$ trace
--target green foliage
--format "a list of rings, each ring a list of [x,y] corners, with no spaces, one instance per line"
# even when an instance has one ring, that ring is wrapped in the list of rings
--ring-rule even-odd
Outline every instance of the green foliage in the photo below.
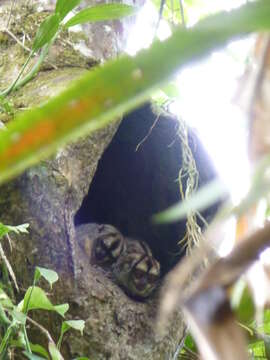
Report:
[[[238,321],[243,324],[250,324],[250,322],[254,319],[255,313],[255,306],[252,297],[248,288],[245,281],[241,279],[235,284],[232,294],[231,299],[231,305],[236,315]]]
[[[68,21],[64,26],[65,29],[72,26],[89,22],[105,21],[108,20],[119,19],[127,16],[134,15],[137,9],[131,6],[124,4],[111,3],[107,4],[102,4],[88,8],[82,10]]]
[[[3,97],[0,96],[0,112],[5,113],[9,115],[13,115],[14,113],[14,107],[12,103]]]
[[[50,42],[56,34],[59,28],[60,24],[60,16],[56,13],[55,13],[46,18],[42,23],[39,28],[35,38],[34,41],[32,48],[32,52],[35,52],[42,48],[45,44]]]
[[[42,277],[49,283],[51,288],[52,288],[52,285],[59,279],[58,275],[55,271],[40,267],[36,267],[34,277],[34,281],[35,283],[39,281],[40,277]]]
[[[8,104],[2,100],[12,91],[13,91],[24,85],[34,77],[39,69],[47,54],[51,45],[52,45],[58,34],[62,30],[62,22],[67,14],[77,6],[82,0],[73,0],[65,1],[59,0],[56,4],[55,12],[49,16],[41,23],[34,40],[33,43],[32,49],[26,61],[22,67],[17,77],[11,85],[0,93],[1,103],[5,105],[4,109],[9,109]],[[135,8],[127,5],[119,4],[99,4],[99,5],[83,10],[69,20],[67,24],[63,28],[65,28],[90,21],[95,22],[121,18],[133,14],[136,10]],[[26,68],[34,54],[42,48],[38,61],[22,80],[21,78]]]
[[[51,303],[46,294],[42,289],[36,286],[32,286],[34,287],[29,287],[24,297],[22,310],[25,314],[26,313],[30,310],[35,309],[40,309],[59,312],[58,313],[62,316],[64,316],[63,311],[59,311],[59,309]],[[68,309],[67,304],[62,304],[65,305],[64,311],[65,313]]]
[[[15,232],[17,234],[24,233],[28,233],[28,230],[29,224],[23,224],[16,226],[5,225],[0,222],[0,239],[4,236],[11,232]]]
[[[83,134],[99,129],[115,119],[120,112],[129,110],[147,98],[155,87],[166,82],[180,66],[199,58],[230,40],[252,31],[270,29],[270,6],[268,1],[263,0],[248,4],[229,13],[222,13],[208,18],[192,28],[187,30],[180,28],[166,41],[154,43],[150,49],[141,52],[135,57],[123,57],[115,61],[109,62],[86,75],[62,94],[56,97],[43,106],[23,113],[9,125],[6,131],[0,132],[0,183],[18,174],[31,165],[53,152],[68,141],[76,139]]]
[[[81,332],[81,335],[83,335],[83,331],[85,326],[85,322],[82,320],[68,320],[70,321],[65,321],[62,323],[60,336],[57,344],[57,348],[60,350],[63,337],[64,334],[71,328],[72,328]]]
[[[178,359],[178,360],[187,359],[195,359],[197,358],[196,354],[198,354],[197,348],[195,343],[191,335],[189,334],[188,334],[185,339],[184,345],[179,354]]]
[[[189,213],[195,211],[201,211],[210,206],[220,197],[226,193],[226,189],[223,183],[218,180],[214,180],[200,190],[194,195],[188,199],[180,202],[166,210],[158,214],[153,217],[154,221],[158,223],[165,223],[177,221],[185,217]]]
[[[55,13],[59,14],[61,20],[65,18],[66,15],[76,7],[78,6],[81,1],[82,0],[68,0],[70,1],[62,0],[57,0],[55,9]]]
[[[40,267],[36,267],[34,275],[33,285],[27,289],[23,298],[17,306],[12,299],[4,290],[2,284],[0,284],[0,358],[4,359],[7,353],[8,349],[21,349],[26,358],[31,359],[49,359],[62,360],[63,358],[60,352],[64,334],[70,329],[76,330],[83,334],[85,322],[82,320],[70,320],[62,322],[61,330],[57,345],[50,336],[46,329],[29,318],[28,311],[47,310],[55,312],[64,318],[69,306],[69,304],[53,305],[46,294],[45,291],[36,285],[42,277],[49,283],[50,287],[58,280],[58,276],[55,271]],[[33,344],[29,341],[27,333],[29,326],[35,326],[47,335],[48,339],[48,351],[39,344]],[[10,226],[0,223],[0,238],[12,231],[16,233],[23,233],[27,232],[28,224],[16,226]]]

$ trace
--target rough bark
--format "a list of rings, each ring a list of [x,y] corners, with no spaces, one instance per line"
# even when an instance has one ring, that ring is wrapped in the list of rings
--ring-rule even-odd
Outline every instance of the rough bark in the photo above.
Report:
[[[34,269],[37,265],[57,270],[60,280],[54,287],[51,297],[53,303],[69,302],[71,308],[67,316],[71,319],[86,319],[86,328],[82,337],[72,332],[65,338],[63,352],[67,359],[83,355],[95,359],[171,359],[183,334],[183,326],[180,314],[177,314],[169,331],[162,339],[157,339],[154,330],[157,307],[157,297],[144,303],[133,301],[99,269],[91,266],[78,247],[75,234],[74,217],[88,191],[99,160],[104,150],[110,142],[117,128],[118,122],[81,139],[76,143],[59,150],[55,156],[32,168],[16,179],[0,187],[0,218],[3,223],[14,225],[26,222],[30,224],[30,234],[11,237],[14,247],[11,254],[7,248],[6,253],[12,263],[21,291],[20,297],[25,289],[32,283]],[[119,35],[119,23],[111,25],[109,34],[104,24],[87,25],[87,34],[65,34],[52,48],[48,59],[37,76],[33,80],[10,97],[16,110],[27,108],[41,103],[65,88],[65,86],[89,69],[93,64],[115,56],[119,50],[112,39],[123,40],[123,26]],[[0,35],[0,87],[5,87],[14,78],[28,54],[4,30]],[[21,6],[19,1],[11,19],[10,29],[18,38],[25,32],[32,39],[39,23],[47,13],[41,12],[37,14],[33,8]],[[55,335],[59,329],[59,319],[46,313],[36,315],[37,319],[49,327],[50,331]],[[10,2],[3,2],[0,8],[0,28],[6,25]],[[89,50],[86,56],[78,51],[70,43],[83,42]],[[1,119],[5,123],[9,117],[0,113]]]

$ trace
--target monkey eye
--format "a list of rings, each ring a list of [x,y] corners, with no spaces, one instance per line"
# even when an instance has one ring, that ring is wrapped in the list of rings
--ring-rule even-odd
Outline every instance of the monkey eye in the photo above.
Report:
[[[149,272],[148,276],[148,280],[149,284],[154,284],[158,281],[159,277],[159,275],[150,274]]]
[[[139,279],[138,280],[143,278],[146,274],[144,271],[136,268],[133,270],[133,276],[135,279]]]

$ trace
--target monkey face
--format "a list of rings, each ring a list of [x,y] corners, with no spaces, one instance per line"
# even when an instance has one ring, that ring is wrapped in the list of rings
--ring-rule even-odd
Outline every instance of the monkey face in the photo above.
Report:
[[[113,264],[119,257],[125,249],[125,244],[124,239],[121,233],[117,229],[110,225],[98,225],[98,232],[97,236],[94,240],[93,248],[92,253],[92,262],[96,263],[99,265],[104,266]]]
[[[76,239],[80,248],[82,252],[79,252],[80,256],[85,260],[81,262],[83,268],[85,261],[93,265],[98,265],[105,268],[110,271],[110,267],[118,258],[125,250],[126,244],[122,235],[116,228],[110,225],[103,225],[92,223],[87,224],[83,224],[76,228]]]
[[[111,272],[115,281],[127,294],[136,299],[143,299],[148,297],[159,284],[160,278],[160,266],[158,261],[154,258],[150,249],[146,243],[134,239],[124,238],[120,232],[113,226],[105,224],[100,225],[92,223],[79,226],[76,230],[76,236],[81,249],[88,260],[91,264],[95,264],[100,266]]]
[[[126,292],[126,293],[135,298],[147,298],[157,286],[160,279],[160,266],[153,256],[149,248],[145,243],[132,239],[125,239],[127,242],[126,251],[118,259],[112,267],[114,276],[119,284]]]

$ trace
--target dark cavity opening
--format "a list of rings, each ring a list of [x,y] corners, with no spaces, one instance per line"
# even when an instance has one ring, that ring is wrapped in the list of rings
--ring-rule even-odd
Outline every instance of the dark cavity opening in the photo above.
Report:
[[[185,220],[173,224],[159,225],[153,224],[151,219],[152,215],[157,213],[176,203],[180,198],[178,175],[182,162],[182,149],[181,142],[177,134],[179,123],[174,117],[160,116],[157,120],[157,115],[153,113],[151,106],[147,104],[124,117],[118,130],[99,162],[97,170],[90,187],[88,194],[85,198],[75,218],[75,225],[92,222],[112,224],[126,236],[147,242],[156,258],[161,263],[162,273],[167,272],[179,259],[185,253],[185,249],[177,244],[185,235],[186,229]],[[197,166],[200,176],[200,185],[213,179],[216,174],[209,158],[194,132],[190,132],[189,141]],[[204,214],[208,219],[215,211],[215,207],[207,210]],[[145,138],[137,150],[137,146]]]

